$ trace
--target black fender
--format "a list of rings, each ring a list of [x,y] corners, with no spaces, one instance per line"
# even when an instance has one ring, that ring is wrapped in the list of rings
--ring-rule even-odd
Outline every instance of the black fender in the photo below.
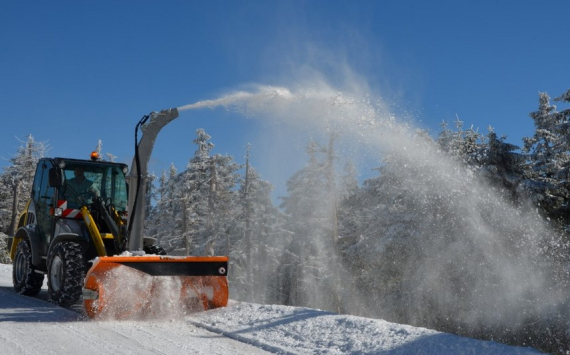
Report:
[[[31,249],[32,257],[32,264],[36,267],[43,270],[46,267],[42,267],[42,257],[41,242],[39,236],[36,231],[31,225],[18,228],[14,237],[14,243],[11,248],[16,248],[20,240],[29,240]]]

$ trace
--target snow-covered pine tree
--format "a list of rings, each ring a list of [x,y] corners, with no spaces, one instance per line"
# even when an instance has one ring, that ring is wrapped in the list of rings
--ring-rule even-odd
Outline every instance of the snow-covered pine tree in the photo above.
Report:
[[[358,313],[366,308],[361,302],[360,297],[355,297],[358,293],[356,286],[354,269],[364,270],[364,266],[361,261],[351,258],[358,256],[353,254],[349,256],[349,250],[358,243],[360,236],[362,209],[360,199],[362,196],[357,177],[358,176],[356,168],[352,162],[349,161],[345,163],[339,183],[338,206],[337,220],[338,226],[338,237],[337,246],[339,257],[339,261],[342,266],[343,277],[342,290],[338,293],[345,312],[353,312],[353,314],[365,314],[363,313]]]
[[[177,171],[175,165],[171,163],[168,174],[164,170],[160,176],[156,197],[156,204],[152,210],[152,214],[147,217],[146,230],[148,236],[156,238],[159,245],[163,248],[170,254],[177,254],[176,250],[181,251],[184,245],[181,229],[180,221],[175,218],[180,214],[181,206],[179,197],[180,191],[177,184],[178,180]]]
[[[213,223],[212,229],[218,229],[217,233],[218,237],[216,249],[217,250],[225,255],[230,252],[232,234],[230,232],[239,212],[237,205],[238,195],[237,187],[240,180],[240,175],[236,172],[243,167],[232,160],[234,157],[217,154],[213,156],[212,168],[215,170],[216,184],[215,194],[210,194],[210,202]]]
[[[8,235],[2,232],[0,232],[0,263],[7,264],[11,263],[10,255],[8,248]]]
[[[481,154],[485,144],[483,135],[473,128],[473,126],[467,129],[463,128],[464,122],[457,118],[454,122],[457,130],[453,131],[447,128],[447,122],[443,121],[441,125],[442,129],[438,136],[437,142],[443,151],[452,157],[463,163],[464,166],[468,166],[476,170],[479,166],[482,158]]]
[[[449,130],[445,121],[441,124],[442,130],[438,136],[437,143],[446,154],[461,162],[466,167],[491,184],[491,186],[500,190],[509,199],[516,201],[519,185],[524,178],[523,173],[524,155],[516,152],[520,147],[506,142],[506,136],[498,137],[493,128],[489,126],[489,132],[486,138],[471,126],[468,130],[463,130],[463,122],[458,119],[455,122],[457,131]]]
[[[241,181],[237,203],[238,212],[231,232],[232,238],[230,248],[230,280],[235,297],[252,302],[266,303],[278,298],[273,293],[271,282],[276,273],[279,256],[284,247],[278,225],[283,224],[281,212],[274,206],[271,200],[271,192],[273,187],[269,182],[262,180],[260,176],[251,165],[249,160],[250,148],[248,144],[244,177]]]
[[[523,179],[523,165],[525,161],[525,155],[515,152],[520,149],[518,146],[505,142],[506,136],[498,137],[491,127],[489,127],[489,132],[487,136],[487,143],[483,148],[479,159],[481,166],[477,173],[481,177],[487,180],[494,187],[500,190],[504,196],[515,202],[517,199],[517,190],[519,185]]]
[[[156,196],[155,194],[156,201],[148,213],[145,214],[145,227],[144,232],[145,236],[155,238],[160,242],[158,234],[159,226],[156,224],[160,221],[158,215],[160,211],[159,209],[160,199],[160,190],[162,186],[162,180],[166,176],[164,170],[159,181],[159,186],[156,190]]]
[[[570,228],[570,187],[568,183],[570,176],[570,109],[558,111],[556,106],[551,104],[549,95],[545,93],[539,93],[539,109],[530,115],[535,125],[535,132],[533,136],[524,138],[524,146],[523,151],[526,155],[527,160],[524,169],[524,177],[517,190],[517,194],[520,200],[525,201],[530,200],[541,214],[550,222],[553,230],[547,237],[543,237],[540,248],[544,254],[549,256],[553,263],[550,268],[556,276],[555,282],[557,287],[570,286],[570,279],[567,271],[570,264],[570,239],[568,235]],[[570,89],[554,100],[565,103],[570,102]]]
[[[203,254],[208,233],[207,229],[208,207],[209,176],[208,171],[210,166],[211,156],[211,151],[214,147],[213,143],[209,142],[211,137],[202,129],[198,129],[193,143],[197,145],[197,149],[187,165],[187,169],[181,173],[176,178],[177,182],[175,186],[175,204],[176,206],[174,211],[177,227],[175,231],[176,235],[182,237],[182,242],[183,254],[188,255]]]
[[[282,198],[281,206],[286,214],[286,224],[284,228],[289,230],[288,246],[281,260],[276,289],[280,290],[282,297],[279,303],[295,305],[308,306],[338,311],[338,299],[335,267],[336,241],[332,233],[337,230],[336,221],[330,213],[334,210],[336,191],[331,191],[331,171],[327,154],[321,162],[318,155],[329,152],[321,148],[316,142],[312,141],[308,145],[307,150],[309,160],[305,167],[295,173],[287,182],[287,188],[288,196]]]
[[[31,134],[29,135],[23,146],[21,146],[15,156],[9,160],[11,164],[5,168],[0,178],[5,194],[10,198],[0,201],[0,211],[10,211],[8,220],[4,219],[1,221],[3,230],[9,235],[13,235],[18,223],[17,219],[31,193],[32,184],[37,162],[45,153],[48,145],[44,142],[36,142]]]
[[[232,222],[232,218],[235,212],[235,189],[239,176],[236,172],[239,168],[231,156],[211,155],[214,144],[209,141],[211,137],[202,129],[197,129],[196,137],[193,141],[198,147],[188,164],[187,170],[180,174],[179,178],[180,188],[180,205],[182,234],[185,241],[184,248],[187,254],[212,255],[225,251],[227,245],[228,231]]]
[[[357,172],[353,162],[347,162],[344,167],[339,186],[338,228],[339,242],[339,248],[343,251],[348,247],[356,243],[355,239],[359,223],[360,201],[358,200],[359,192],[359,187],[357,179]]]
[[[13,196],[12,179],[5,173],[0,174],[0,232],[7,233],[12,219],[12,208]]]
[[[527,154],[528,163],[525,170],[525,180],[519,189],[519,194],[527,197],[541,209],[551,219],[569,224],[568,217],[570,193],[567,182],[569,177],[570,165],[570,142],[568,131],[570,124],[570,110],[558,112],[555,106],[550,103],[550,96],[546,93],[539,93],[539,110],[530,114],[535,126],[535,132],[533,136],[524,138],[524,145],[523,152]],[[568,102],[568,92],[556,100]]]
[[[557,175],[559,181],[568,189],[568,181],[570,181],[570,160],[568,157],[570,153],[570,108],[566,108],[557,113],[558,119],[560,123],[558,126],[558,130],[561,136],[561,150],[565,150],[566,152],[565,160],[560,165],[560,169]],[[570,230],[570,202],[568,199],[568,190],[567,190],[566,199],[558,214],[565,225],[565,230]],[[554,99],[556,102],[570,103],[570,89],[560,96]]]

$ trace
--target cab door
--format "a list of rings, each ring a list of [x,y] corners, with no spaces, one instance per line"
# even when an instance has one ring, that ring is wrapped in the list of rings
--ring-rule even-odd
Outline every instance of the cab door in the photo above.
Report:
[[[49,170],[53,167],[53,163],[48,160],[42,160],[38,165],[34,182],[33,201],[34,199],[37,224],[37,230],[39,239],[42,246],[42,255],[46,255],[49,242],[51,241],[53,230],[53,218],[52,213],[55,201],[55,189],[49,186]]]

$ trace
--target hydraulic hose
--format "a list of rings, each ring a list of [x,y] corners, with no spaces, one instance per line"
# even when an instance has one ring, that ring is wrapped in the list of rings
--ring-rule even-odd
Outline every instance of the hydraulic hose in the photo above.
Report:
[[[129,221],[127,230],[126,241],[128,245],[128,243],[131,233],[135,214],[137,203],[139,196],[139,189],[141,181],[141,175],[139,151],[138,130],[150,117],[149,115],[144,115],[138,123],[135,128],[135,160],[137,176],[137,181],[136,192],[134,198],[134,202],[133,206],[132,211],[129,211]]]

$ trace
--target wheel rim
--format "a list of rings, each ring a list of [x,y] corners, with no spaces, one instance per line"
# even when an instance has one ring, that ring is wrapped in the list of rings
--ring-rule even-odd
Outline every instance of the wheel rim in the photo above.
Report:
[[[50,279],[51,287],[54,291],[58,291],[60,289],[62,280],[63,270],[63,262],[61,258],[59,256],[55,256],[53,259],[52,264],[50,270]]]
[[[15,274],[16,282],[20,282],[24,279],[26,268],[26,264],[27,264],[24,256],[22,253],[18,253],[15,260],[14,265]]]

